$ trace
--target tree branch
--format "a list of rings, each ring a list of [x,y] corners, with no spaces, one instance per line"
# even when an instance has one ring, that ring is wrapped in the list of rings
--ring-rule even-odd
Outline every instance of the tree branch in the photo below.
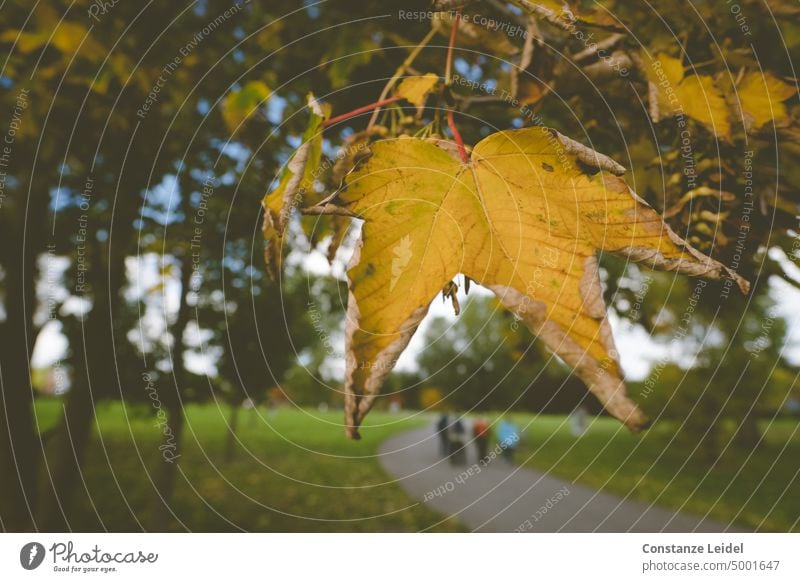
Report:
[[[385,105],[399,101],[401,97],[397,96],[391,98],[380,100],[374,103],[363,106],[351,111],[324,121],[321,127],[328,127],[336,123],[349,119],[358,115],[372,110],[376,110]]]

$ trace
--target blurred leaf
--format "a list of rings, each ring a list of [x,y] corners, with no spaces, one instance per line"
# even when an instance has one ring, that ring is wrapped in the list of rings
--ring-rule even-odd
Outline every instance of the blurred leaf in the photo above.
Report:
[[[497,57],[506,57],[515,55],[520,52],[520,48],[511,41],[507,33],[501,29],[493,30],[461,18],[456,36],[456,46],[464,48],[470,48],[485,52]],[[435,14],[432,25],[439,34],[445,37],[449,37],[455,16],[448,12]]]
[[[380,52],[379,47],[369,36],[364,34],[356,27],[353,32],[345,33],[337,33],[331,49],[323,55],[322,62],[327,68],[328,77],[334,90],[348,85],[354,72],[360,67],[369,63],[376,54]]]
[[[721,93],[710,76],[700,75],[685,76],[681,60],[662,54],[652,61],[647,54],[642,54],[645,65],[645,72],[650,84],[650,98],[651,116],[656,123],[664,118],[679,115],[682,111],[688,116],[700,122],[716,135],[731,142],[731,129],[728,107]]]
[[[250,81],[239,89],[231,92],[223,101],[221,105],[222,115],[226,125],[231,132],[235,132],[246,120],[256,113],[259,108],[264,105],[271,95],[271,91],[266,84],[260,81]]]
[[[746,74],[737,87],[736,92],[739,100],[747,131],[758,130],[771,121],[774,121],[776,126],[785,126],[790,124],[791,120],[787,109],[783,102],[795,95],[797,91],[795,87],[779,79],[770,73],[751,72]]]

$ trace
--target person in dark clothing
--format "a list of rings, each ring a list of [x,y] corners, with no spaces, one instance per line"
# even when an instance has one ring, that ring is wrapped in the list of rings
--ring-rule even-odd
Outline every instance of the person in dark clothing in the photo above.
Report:
[[[466,432],[462,419],[458,418],[450,426],[448,433],[449,440],[450,460],[451,464],[456,465],[466,465],[466,450],[465,448]]]
[[[449,418],[446,413],[442,413],[437,421],[436,428],[439,439],[440,447],[440,454],[444,457],[448,456],[449,452],[449,443],[448,432]]]

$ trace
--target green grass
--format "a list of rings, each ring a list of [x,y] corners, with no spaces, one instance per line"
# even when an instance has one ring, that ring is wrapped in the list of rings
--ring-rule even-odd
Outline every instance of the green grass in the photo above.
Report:
[[[692,447],[673,439],[675,426],[663,421],[640,435],[632,435],[617,422],[607,418],[596,419],[581,438],[572,437],[565,417],[521,415],[512,415],[520,427],[528,426],[519,450],[518,461],[530,467],[603,490],[695,514],[709,516],[724,523],[734,522],[744,529],[763,531],[800,531],[800,429],[796,420],[779,420],[763,427],[765,436],[763,444],[754,450],[730,449],[715,463],[702,462],[691,456]]]
[[[235,455],[229,463],[224,460],[229,409],[207,405],[188,407],[177,480],[168,529],[175,531],[414,531],[434,525],[443,518],[408,497],[382,470],[375,456],[378,444],[390,435],[420,426],[427,418],[373,412],[362,432],[363,440],[355,442],[344,438],[341,411],[326,412],[296,410],[241,411]],[[68,523],[77,531],[135,531],[150,529],[156,495],[149,479],[163,462],[159,449],[160,433],[147,409],[115,404],[99,407],[95,434],[85,463],[84,478]],[[36,405],[42,429],[55,425],[61,405],[56,401],[41,401]],[[433,527],[433,531],[459,531],[459,526],[452,520]]]
[[[238,434],[240,440],[231,463],[224,460],[229,408],[189,406],[175,493],[168,529],[178,531],[415,531],[434,525],[442,518],[407,496],[382,470],[375,456],[378,444],[390,435],[422,425],[430,420],[419,416],[372,412],[359,442],[345,440],[341,426],[341,413],[293,410],[241,412]],[[691,449],[672,440],[675,426],[662,422],[641,435],[631,435],[613,419],[597,418],[583,437],[573,438],[564,417],[513,414],[514,421],[526,430],[516,459],[535,469],[620,495],[713,518],[726,524],[732,520],[744,529],[764,531],[800,531],[800,430],[796,421],[782,420],[765,427],[765,443],[754,451],[730,450],[713,467],[690,456]],[[115,404],[99,407],[94,439],[88,453],[84,476],[69,523],[77,531],[134,531],[151,529],[155,493],[149,479],[164,462],[159,452],[160,434],[146,408]],[[36,405],[42,431],[57,424],[60,402],[43,400]],[[434,527],[433,531],[459,531],[459,526],[452,519]]]

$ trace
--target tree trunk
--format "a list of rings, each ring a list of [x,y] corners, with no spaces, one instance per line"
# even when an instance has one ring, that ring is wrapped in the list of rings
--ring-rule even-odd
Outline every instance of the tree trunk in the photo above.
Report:
[[[103,247],[94,241],[89,247],[91,261],[89,270],[94,304],[91,311],[86,315],[82,328],[83,336],[70,337],[70,344],[74,352],[75,374],[73,385],[67,395],[61,426],[53,444],[53,455],[54,461],[40,511],[43,530],[48,531],[63,531],[70,529],[69,518],[76,493],[79,489],[83,465],[90,440],[96,402],[109,393],[116,382],[113,317],[112,311],[120,300],[120,293],[125,281],[124,261],[126,248],[123,243],[111,248],[107,265],[103,259]]]
[[[232,407],[228,423],[228,431],[223,459],[223,462],[230,463],[233,459],[236,448],[236,437],[239,419],[240,415],[241,405],[234,404]]]
[[[167,525],[176,517],[172,505],[172,501],[177,475],[177,465],[181,452],[180,444],[185,423],[184,409],[180,403],[176,406],[167,406],[169,436],[165,433],[161,447],[162,456],[159,460],[159,464],[155,471],[154,482],[156,490],[156,497],[153,503],[151,521],[151,531],[162,532],[167,531]]]
[[[72,386],[64,405],[62,423],[54,445],[54,462],[52,466],[52,477],[46,490],[40,513],[40,523],[42,531],[54,532],[71,530],[69,522],[70,509],[78,487],[82,469],[91,434],[92,422],[94,415],[94,404],[88,384],[83,382]]]
[[[22,340],[26,331],[22,317],[16,315],[11,306],[8,320],[0,330],[3,338],[13,338],[5,342],[0,352],[0,384],[2,391],[0,402],[0,497],[0,528],[4,531],[32,531],[36,526],[34,517],[37,501],[38,472],[42,456],[42,445],[34,425],[33,408],[33,392],[30,381],[28,355]]]
[[[44,222],[37,216],[47,202],[45,193],[35,181],[31,186],[31,192],[42,192],[39,196],[31,195],[30,210],[36,218],[28,222],[15,213],[0,222],[0,258],[4,273],[3,289],[6,320],[0,327],[0,335],[3,339],[0,349],[0,493],[0,528],[4,531],[30,531],[36,529],[35,510],[38,500],[37,490],[39,470],[42,465],[44,450],[35,425],[33,412],[34,395],[30,377],[30,358],[38,332],[33,323],[33,314],[36,304],[35,284],[39,273],[37,259],[43,248],[44,238],[41,234]],[[22,193],[22,187],[16,191]]]
[[[152,510],[152,530],[157,531],[165,531],[169,521],[169,517],[174,515],[171,502],[175,486],[178,460],[181,454],[180,443],[184,425],[183,390],[187,375],[183,359],[185,348],[184,334],[190,318],[190,307],[187,302],[187,298],[192,271],[188,252],[178,257],[181,276],[181,294],[177,316],[172,331],[174,342],[171,355],[172,365],[172,385],[164,389],[161,400],[166,410],[169,424],[164,429],[161,448],[163,457],[156,472],[154,483],[156,494]]]

